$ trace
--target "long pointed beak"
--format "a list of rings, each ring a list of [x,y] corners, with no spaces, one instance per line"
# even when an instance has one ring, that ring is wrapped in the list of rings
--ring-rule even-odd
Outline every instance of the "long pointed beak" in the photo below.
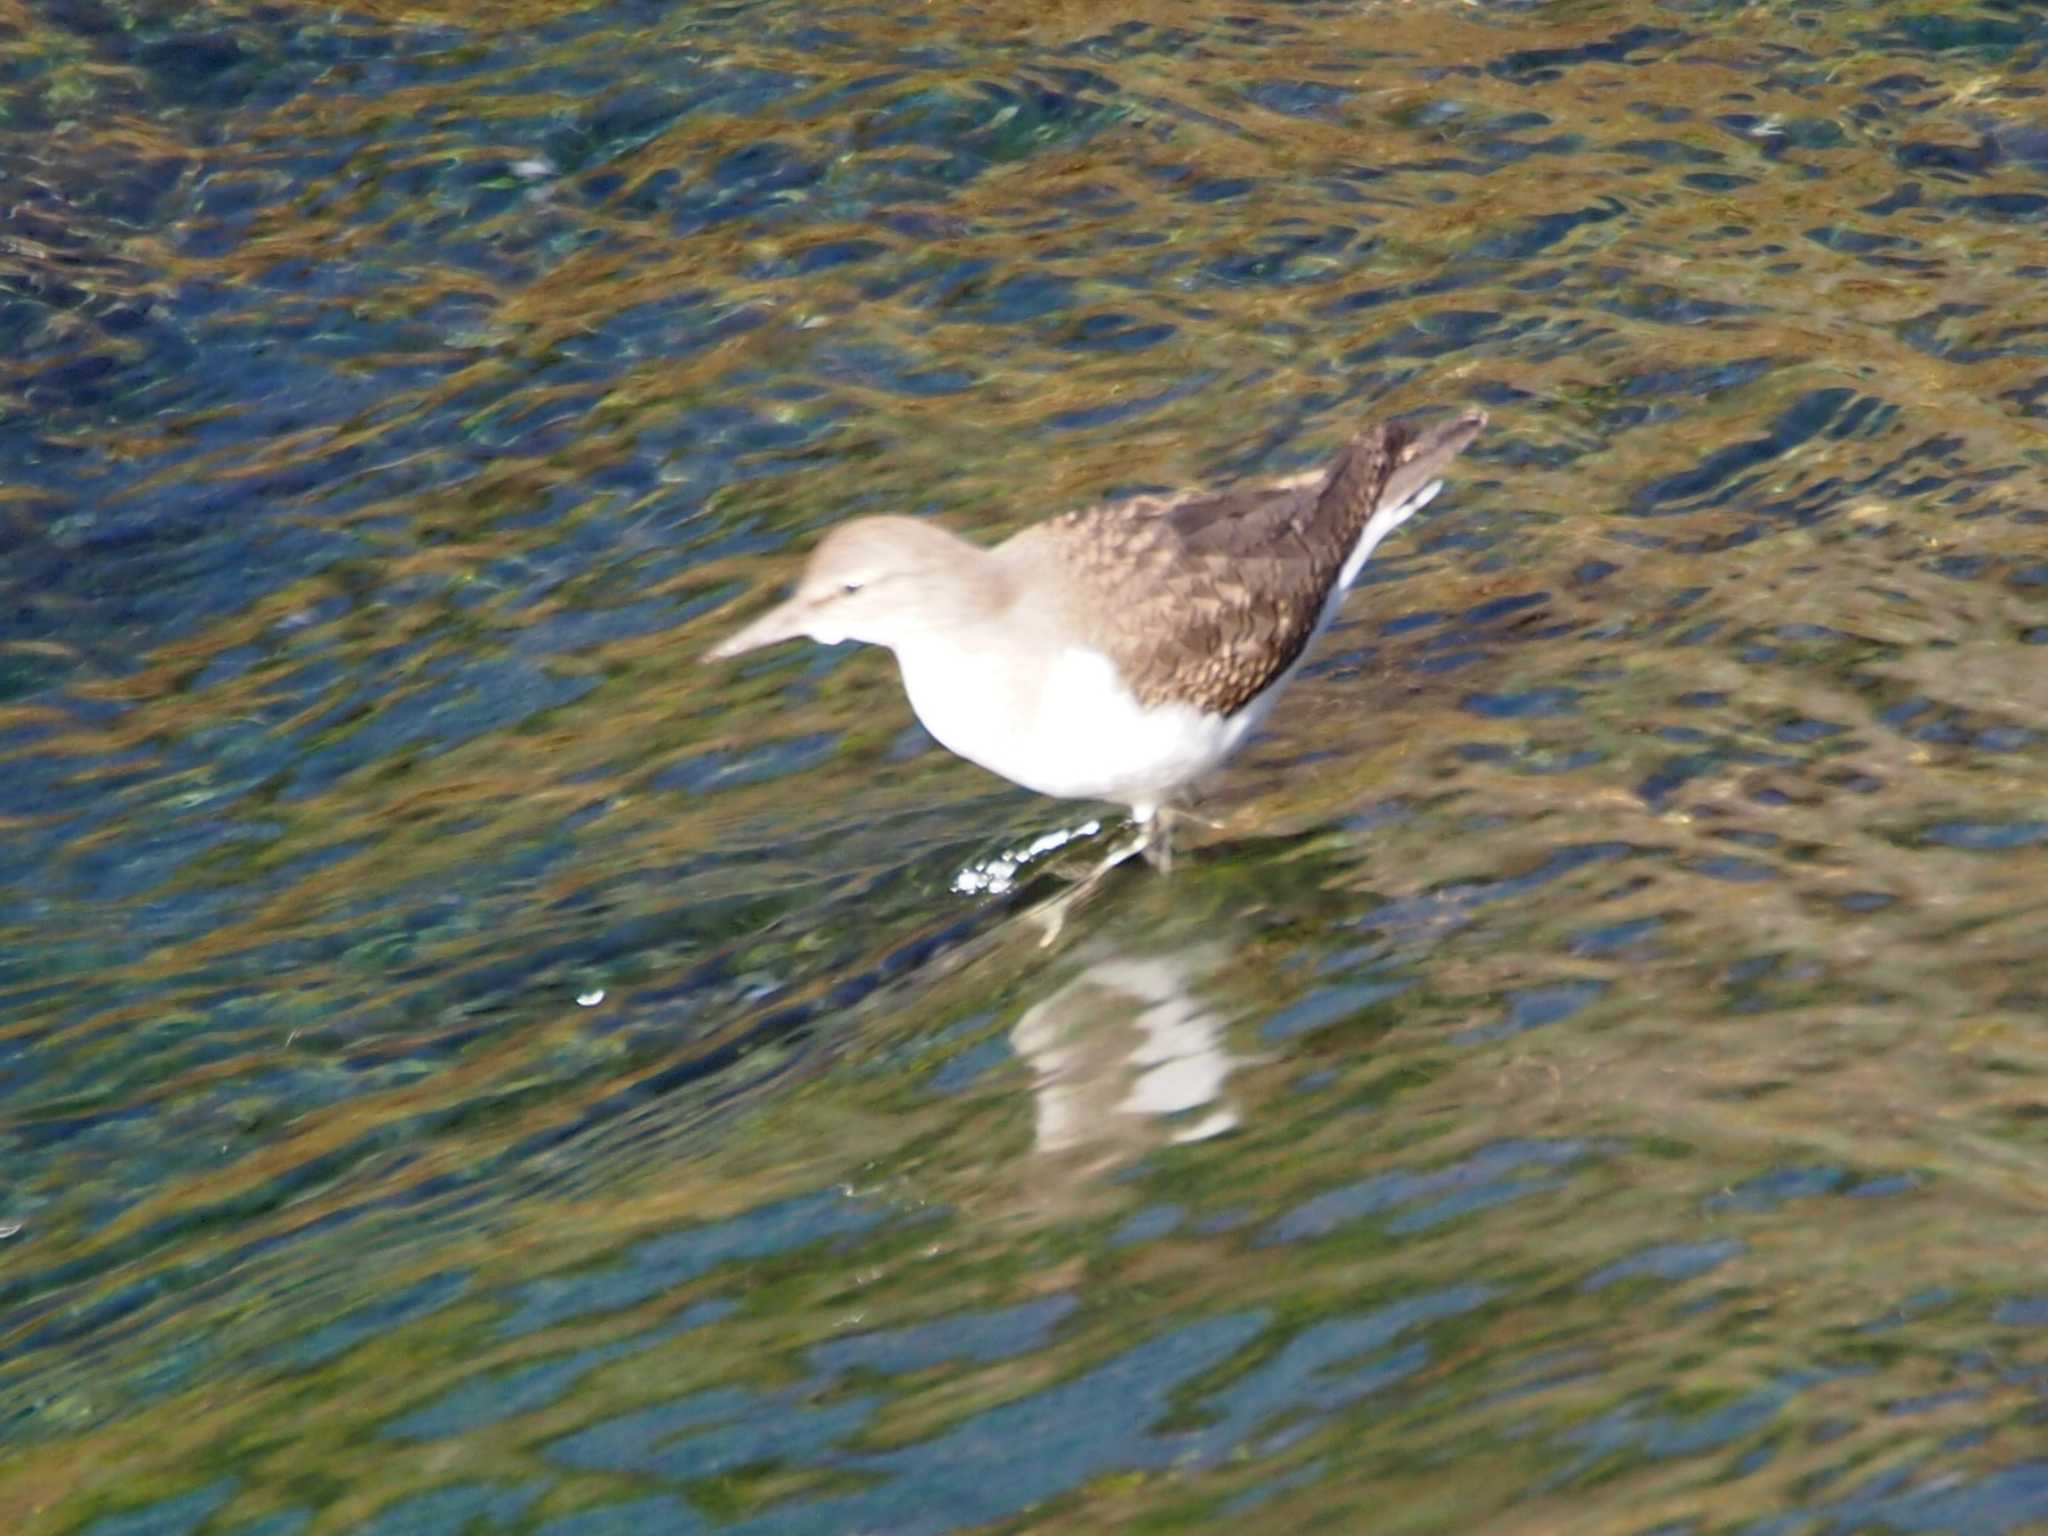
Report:
[[[802,636],[806,631],[802,616],[793,600],[777,604],[706,652],[706,660],[727,659],[752,650]]]

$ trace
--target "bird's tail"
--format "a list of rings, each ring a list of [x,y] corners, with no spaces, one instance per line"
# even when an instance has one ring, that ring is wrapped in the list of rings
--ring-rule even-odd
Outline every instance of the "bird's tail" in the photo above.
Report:
[[[1349,550],[1339,582],[1348,587],[1382,539],[1430,501],[1442,487],[1441,473],[1487,423],[1485,412],[1472,411],[1419,432],[1401,422],[1380,423],[1358,434],[1339,451],[1313,514],[1317,522],[1340,530],[1335,547]]]

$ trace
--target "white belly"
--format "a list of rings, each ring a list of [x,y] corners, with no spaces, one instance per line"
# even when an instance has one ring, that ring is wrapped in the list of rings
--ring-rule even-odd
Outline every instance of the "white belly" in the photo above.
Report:
[[[986,655],[962,648],[921,648],[899,656],[907,695],[922,724],[949,750],[1029,789],[1054,797],[1110,800],[1127,804],[1143,817],[1175,791],[1219,765],[1255,727],[1273,691],[1233,717],[1220,717],[1181,704],[1143,709],[1104,655],[1084,648],[1067,648],[1044,672],[1019,681]]]

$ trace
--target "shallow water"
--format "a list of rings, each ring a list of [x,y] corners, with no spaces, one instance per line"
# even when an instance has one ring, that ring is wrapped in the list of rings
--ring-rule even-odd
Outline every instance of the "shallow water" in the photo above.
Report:
[[[9,1531],[100,1536],[1199,1529],[1696,1532],[2017,1531],[2048,1526],[2048,217],[2048,19],[2031,3],[1284,4],[679,7],[606,5],[0,8],[0,1505]],[[1043,867],[1003,858],[1102,813],[1017,793],[929,744],[878,654],[791,648],[725,667],[697,662],[832,520],[895,509],[989,537],[1102,494],[1300,469],[1370,416],[1458,404],[1494,416],[1442,499],[1384,548],[1311,668],[1202,807],[1223,825],[1166,880],[1130,870],[1042,946]]]

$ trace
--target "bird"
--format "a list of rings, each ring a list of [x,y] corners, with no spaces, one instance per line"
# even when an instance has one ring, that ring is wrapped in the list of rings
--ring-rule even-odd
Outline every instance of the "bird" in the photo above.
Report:
[[[715,646],[706,659],[725,659],[794,638],[879,645],[893,652],[911,708],[932,737],[953,753],[1025,788],[1053,798],[1115,802],[1128,808],[1138,836],[1104,861],[1103,871],[1139,852],[1163,869],[1171,862],[1170,820],[1188,789],[1224,762],[1262,722],[1380,543],[1439,493],[1447,466],[1487,424],[1484,412],[1468,411],[1426,428],[1391,419],[1361,429],[1322,468],[1267,482],[1139,496],[1058,513],[986,548],[927,520],[897,515],[866,516],[837,525],[816,545],[790,595]]]

